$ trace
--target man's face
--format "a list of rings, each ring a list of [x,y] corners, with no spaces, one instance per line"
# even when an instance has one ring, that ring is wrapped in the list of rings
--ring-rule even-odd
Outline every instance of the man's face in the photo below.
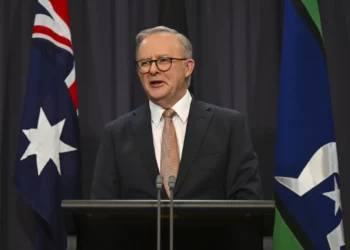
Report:
[[[173,60],[170,69],[165,72],[160,71],[154,61],[151,65],[149,72],[144,74],[137,72],[142,83],[144,89],[149,99],[153,102],[165,108],[170,108],[185,95],[187,88],[186,78],[189,77],[193,70],[194,66],[194,59],[188,59],[186,60]],[[176,36],[168,33],[157,33],[159,34],[154,34],[144,39],[140,45],[138,52],[137,60],[155,60],[163,57],[184,58],[184,50]]]

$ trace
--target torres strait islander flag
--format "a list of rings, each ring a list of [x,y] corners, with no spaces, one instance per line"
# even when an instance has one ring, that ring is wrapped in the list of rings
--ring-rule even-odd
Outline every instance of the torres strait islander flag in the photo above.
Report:
[[[276,205],[273,244],[274,250],[297,250],[301,249],[336,250],[341,250],[345,249],[342,214],[339,185],[339,175],[336,142],[334,133],[326,58],[323,44],[323,35],[318,0],[285,0],[283,35],[277,127],[277,140],[275,178],[276,182],[275,197]]]

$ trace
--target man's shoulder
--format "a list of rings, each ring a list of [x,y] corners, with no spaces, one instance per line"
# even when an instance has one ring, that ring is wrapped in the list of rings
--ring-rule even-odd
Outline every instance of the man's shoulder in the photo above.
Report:
[[[143,105],[118,117],[115,119],[105,124],[105,127],[110,129],[114,128],[113,129],[124,126],[124,125],[129,123],[133,118],[136,114],[140,114],[140,113],[144,114],[147,110],[147,105]]]
[[[197,105],[203,109],[213,113],[218,116],[223,117],[234,119],[243,119],[243,114],[237,110],[219,106],[209,103],[197,100],[196,101],[196,105]]]

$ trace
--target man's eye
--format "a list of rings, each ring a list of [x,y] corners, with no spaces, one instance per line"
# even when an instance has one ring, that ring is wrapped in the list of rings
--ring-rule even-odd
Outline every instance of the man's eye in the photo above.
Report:
[[[162,63],[166,63],[169,62],[169,58],[161,58],[157,60],[159,61],[158,62]]]
[[[140,66],[142,67],[145,66],[146,66],[150,63],[147,61],[142,61],[141,63],[140,61]]]

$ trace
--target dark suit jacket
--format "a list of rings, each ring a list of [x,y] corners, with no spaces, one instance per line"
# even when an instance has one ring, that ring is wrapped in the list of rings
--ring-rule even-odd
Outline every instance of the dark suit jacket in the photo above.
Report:
[[[257,200],[262,198],[262,191],[257,158],[252,145],[248,130],[243,117],[239,112],[198,101],[192,99],[181,160],[174,191],[174,199],[219,200],[231,199],[250,200]],[[106,125],[96,163],[91,193],[91,199],[157,199],[157,194],[155,181],[159,172],[154,151],[150,110],[147,104]],[[167,200],[167,195],[163,188],[162,198]]]
[[[192,100],[189,115],[181,161],[174,191],[174,199],[221,200],[229,199],[254,200],[263,198],[257,158],[252,146],[247,127],[242,116],[239,112]],[[154,151],[150,111],[149,106],[145,105],[113,121],[105,126],[104,133],[97,159],[91,193],[91,199],[157,199],[156,177],[159,173]],[[243,225],[231,227],[238,222],[229,222],[227,226],[216,230],[196,226],[183,228],[176,232],[175,249],[185,250],[190,249],[262,249],[261,231],[254,225]],[[105,242],[103,249],[156,249],[156,228],[146,230],[122,227],[119,231],[115,228],[105,228],[105,232],[91,232],[91,237],[87,235],[86,239],[102,237],[94,242]],[[168,249],[168,234],[163,232],[162,237],[163,249]],[[91,242],[85,242],[88,247],[101,249],[101,245],[93,246]],[[167,195],[163,188],[162,199],[168,199]]]

